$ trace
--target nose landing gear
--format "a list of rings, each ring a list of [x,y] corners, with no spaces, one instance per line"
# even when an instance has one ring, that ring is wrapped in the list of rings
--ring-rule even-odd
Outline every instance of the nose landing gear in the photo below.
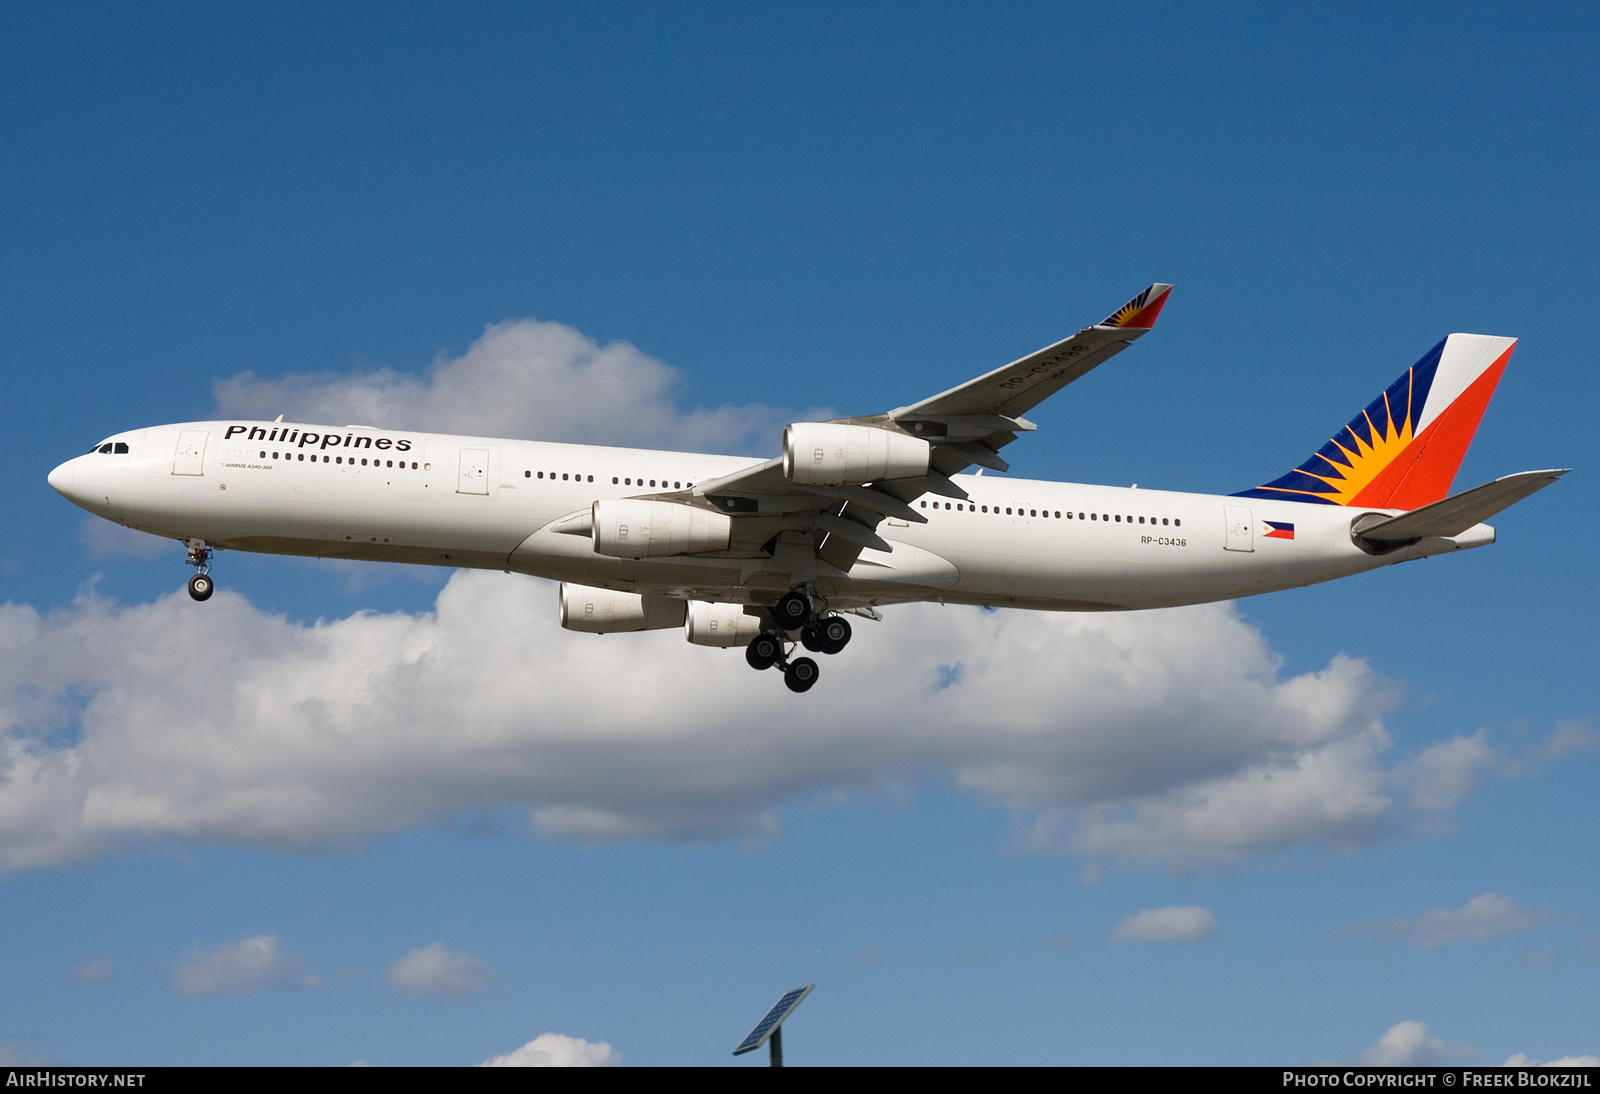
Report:
[[[210,560],[213,552],[202,540],[192,539],[188,542],[188,553],[187,562],[196,568],[196,572],[188,582],[188,593],[196,601],[204,601],[210,598],[214,591],[214,583],[209,576]]]

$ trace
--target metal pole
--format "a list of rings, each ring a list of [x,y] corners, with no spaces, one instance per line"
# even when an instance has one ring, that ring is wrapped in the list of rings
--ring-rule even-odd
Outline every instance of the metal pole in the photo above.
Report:
[[[771,1067],[779,1068],[783,1067],[781,1024],[773,1030],[769,1039],[770,1063]]]

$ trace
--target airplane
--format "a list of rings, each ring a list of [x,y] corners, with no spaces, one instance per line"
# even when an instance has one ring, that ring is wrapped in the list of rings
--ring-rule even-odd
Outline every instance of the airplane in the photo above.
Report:
[[[502,570],[559,580],[560,624],[570,631],[600,633],[677,628],[695,645],[743,648],[753,669],[780,668],[787,688],[804,693],[819,679],[818,663],[795,650],[837,655],[852,638],[851,618],[880,619],[882,606],[919,601],[1056,611],[1149,609],[1230,599],[1319,583],[1406,561],[1487,545],[1496,537],[1484,520],[1557,480],[1567,469],[1522,472],[1452,495],[1450,487],[1517,340],[1458,332],[1445,337],[1300,466],[1260,486],[1223,496],[1004,478],[1003,448],[1037,427],[1022,415],[1152,330],[1172,287],[1157,282],[1097,324],[957,387],[882,414],[787,426],[780,455],[767,459],[436,434],[399,429],[251,421],[201,421],[120,432],[49,473],[50,486],[94,515],[187,545],[194,601],[213,595],[210,563],[216,549]]]

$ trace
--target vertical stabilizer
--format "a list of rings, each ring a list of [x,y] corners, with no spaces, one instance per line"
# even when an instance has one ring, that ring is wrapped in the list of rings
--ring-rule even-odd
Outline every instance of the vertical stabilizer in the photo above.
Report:
[[[1234,495],[1386,509],[1414,509],[1445,498],[1516,342],[1514,338],[1456,333],[1440,342],[1298,468],[1267,484]]]

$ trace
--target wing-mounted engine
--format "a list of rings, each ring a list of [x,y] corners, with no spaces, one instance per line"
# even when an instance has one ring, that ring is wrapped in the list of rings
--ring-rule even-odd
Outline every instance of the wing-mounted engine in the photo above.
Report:
[[[685,638],[692,644],[717,647],[745,646],[762,631],[762,621],[759,616],[747,614],[742,604],[714,603],[692,600],[688,605]]]
[[[685,601],[669,597],[649,596],[563,582],[560,587],[560,622],[564,629],[588,633],[615,633],[679,627],[685,624],[688,609]]]
[[[688,505],[644,499],[597,500],[592,507],[591,524],[595,552],[609,556],[632,559],[715,552],[729,549],[733,522],[727,514]]]
[[[783,474],[790,482],[809,485],[858,485],[882,480],[919,479],[928,473],[931,447],[927,440],[889,429],[842,423],[796,423],[786,427],[783,440]]]

